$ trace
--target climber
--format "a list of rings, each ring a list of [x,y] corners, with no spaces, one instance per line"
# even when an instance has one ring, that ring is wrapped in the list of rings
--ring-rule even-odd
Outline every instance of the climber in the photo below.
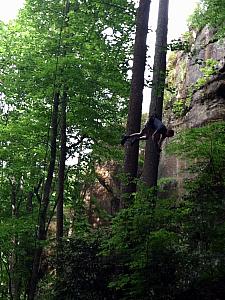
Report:
[[[125,144],[127,140],[131,139],[131,145],[133,145],[136,141],[141,140],[147,140],[151,136],[154,143],[156,144],[158,152],[161,152],[161,147],[164,140],[168,137],[173,137],[175,132],[171,129],[167,129],[165,125],[160,121],[156,115],[152,115],[149,119],[142,130],[138,133],[134,133],[129,135],[124,135],[121,141],[121,145]]]

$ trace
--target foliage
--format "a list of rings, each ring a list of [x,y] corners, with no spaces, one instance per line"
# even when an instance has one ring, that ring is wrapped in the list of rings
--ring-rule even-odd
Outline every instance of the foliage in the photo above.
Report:
[[[225,4],[224,0],[201,0],[194,12],[190,17],[189,20],[189,26],[194,29],[199,31],[200,30],[207,25],[208,25],[217,30],[217,35],[220,39],[220,37],[224,37],[225,32],[224,27],[224,9],[223,9]]]
[[[209,162],[212,158],[216,161],[220,160],[220,162],[223,161],[223,150],[224,144],[223,140],[224,136],[224,122],[216,122],[200,128],[195,128],[184,131],[179,134],[178,138],[173,140],[167,148],[168,153],[172,153],[181,155],[187,158],[194,159],[194,158],[199,159],[203,159]],[[218,162],[217,164],[217,168],[221,168]]]
[[[159,295],[168,294],[172,295],[171,284],[176,276],[174,272],[175,265],[179,263],[178,247],[179,241],[179,236],[170,225],[172,218],[172,213],[168,209],[170,201],[163,201],[159,203],[155,204],[154,192],[143,187],[137,194],[132,205],[128,208],[120,212],[114,220],[112,226],[112,237],[104,244],[105,254],[116,256],[119,267],[119,273],[113,276],[113,280],[110,285],[122,293],[123,297],[120,299],[132,299],[136,298],[141,299],[158,299]],[[168,226],[165,225],[167,222]]]
[[[57,276],[54,282],[53,290],[50,291],[49,299],[115,299],[112,292],[107,287],[108,279],[114,268],[111,262],[102,258],[99,254],[101,242],[106,235],[102,232],[94,231],[87,232],[83,236],[81,235],[76,237],[72,237],[63,241],[58,252],[56,264],[60,276]],[[42,294],[39,295],[40,299],[49,293],[49,287],[47,284],[46,288],[42,288]]]
[[[204,61],[204,66],[201,67],[200,70],[202,72],[203,76],[198,79],[194,85],[194,88],[197,89],[198,89],[204,85],[212,76],[216,74],[217,68],[216,69],[218,62],[216,60],[212,59],[206,59],[208,60]]]
[[[51,136],[50,124],[54,94],[59,91],[61,97],[66,87],[68,97],[67,116],[67,158],[65,192],[65,233],[74,232],[78,233],[89,229],[87,214],[84,198],[90,185],[95,182],[94,170],[96,162],[114,159],[121,160],[122,154],[117,145],[121,135],[129,92],[128,68],[127,63],[131,55],[135,12],[133,3],[125,0],[115,0],[113,4],[103,1],[70,1],[70,6],[65,8],[66,1],[33,1],[27,0],[17,19],[7,25],[0,23],[1,43],[0,49],[1,63],[0,73],[1,99],[1,116],[0,120],[1,146],[0,152],[1,180],[0,194],[1,198],[0,211],[1,257],[1,287],[3,298],[18,298],[27,292],[33,254],[37,246],[36,233],[44,184],[50,159],[49,143]],[[54,222],[50,222],[53,216],[57,198],[57,182],[59,155],[59,132],[57,138],[57,151],[55,171],[51,191],[49,208],[47,212],[47,222],[53,230],[48,233],[51,239],[54,234]],[[39,280],[43,276],[40,271]],[[17,288],[10,290],[12,286]]]
[[[187,68],[187,60],[183,59],[178,63],[177,56],[177,52],[172,52],[169,56],[167,66],[167,73],[166,86],[164,94],[164,109],[167,110],[172,111],[175,116],[176,117],[180,117],[184,116],[189,109],[192,95],[191,89],[189,89],[188,94],[185,98],[177,98],[178,91],[182,90],[185,79]]]
[[[53,295],[66,298],[89,299],[104,299],[154,299],[211,299],[215,296],[222,300],[225,292],[220,282],[225,278],[224,266],[225,232],[223,211],[225,202],[224,136],[225,126],[224,122],[218,122],[199,128],[192,129],[178,135],[168,147],[168,151],[187,159],[195,160],[191,169],[194,175],[190,177],[185,186],[186,192],[179,201],[175,198],[165,199],[157,197],[155,191],[147,189],[139,183],[139,189],[129,207],[121,210],[113,220],[111,228],[104,234],[94,231],[64,241],[60,258],[56,263],[61,270],[60,275],[56,282]]]
[[[199,299],[209,299],[213,289],[213,282],[220,283],[220,278],[224,278],[223,266],[224,262],[224,220],[223,215],[225,183],[224,154],[224,122],[212,124],[202,128],[196,128],[183,133],[174,140],[168,149],[170,153],[182,155],[182,157],[198,160],[191,168],[195,175],[187,182],[185,195],[179,200],[154,198],[152,191],[140,187],[132,204],[117,215],[113,221],[111,238],[104,243],[104,251],[105,255],[117,256],[118,272],[112,279],[110,286],[117,289],[122,295],[121,299],[185,299],[191,299],[193,293]],[[218,299],[223,299],[224,293],[222,289],[218,294]]]
[[[187,90],[185,98],[176,98],[177,92],[183,89],[183,82],[185,81],[186,71],[187,66],[186,65],[186,60],[182,59],[179,63],[179,65],[176,65],[176,56],[172,54],[169,56],[167,68],[168,68],[167,73],[168,71],[167,82],[165,92],[164,103],[165,109],[172,110],[173,114],[177,117],[181,117],[185,115],[190,108],[191,100],[193,95],[193,91],[197,90],[207,83],[207,82],[212,76],[216,74],[217,70],[218,62],[214,59],[211,58],[204,61],[199,62],[201,65],[200,69],[202,76],[197,80],[195,84],[184,88]]]
[[[0,266],[1,270],[0,279],[1,284],[0,289],[0,294],[2,299],[9,299],[9,294],[7,288],[10,284],[10,280],[16,285],[18,285],[18,293],[24,294],[26,290],[33,258],[33,251],[35,247],[36,240],[35,233],[35,221],[37,221],[30,216],[24,215],[17,218],[1,218],[0,225],[0,243],[1,253]],[[12,272],[10,276],[9,272],[9,267]]]
[[[183,99],[180,99],[176,100],[173,104],[172,111],[176,117],[181,117],[183,116],[185,111],[185,107]]]
[[[224,122],[217,122],[201,128],[195,128],[183,133],[169,146],[168,151],[179,154],[186,158],[191,159],[192,168],[190,169],[195,175],[192,180],[189,180],[186,185],[187,194],[184,200],[193,202],[192,212],[189,217],[187,224],[190,238],[190,246],[193,250],[193,255],[198,262],[195,268],[198,272],[199,292],[204,294],[201,299],[210,297],[210,290],[202,291],[201,285],[206,286],[212,281],[216,282],[225,276],[222,266],[224,263],[224,243],[222,242],[224,233],[224,219],[221,217],[224,205],[225,172],[224,167],[224,132],[225,126]],[[225,291],[221,290],[219,294],[219,299],[222,299]]]
[[[168,43],[167,49],[171,51],[184,51],[186,53],[190,52],[190,47],[189,34],[188,36],[187,34],[183,36],[182,39],[174,40],[171,41],[169,45]]]
[[[1,98],[0,137],[0,164],[1,168],[0,185],[0,299],[26,299],[34,252],[38,245],[37,230],[40,204],[47,167],[50,157],[49,152],[50,124],[53,96],[57,89],[61,94],[66,85],[68,94],[67,121],[67,158],[65,190],[65,238],[60,246],[52,247],[55,236],[54,209],[57,198],[57,179],[59,152],[57,147],[57,159],[47,216],[50,228],[39,275],[39,299],[154,299],[224,299],[224,288],[221,283],[225,277],[224,267],[225,233],[224,221],[225,187],[225,166],[224,122],[213,123],[201,128],[191,129],[180,134],[168,145],[168,152],[190,160],[190,176],[185,185],[185,193],[181,199],[156,197],[156,193],[140,184],[132,203],[111,219],[100,210],[95,199],[96,214],[112,222],[105,232],[91,229],[87,197],[90,186],[96,182],[95,167],[96,163],[112,159],[120,161],[123,155],[117,145],[124,125],[130,83],[127,78],[128,64],[131,54],[134,23],[134,8],[132,2],[123,0],[107,1],[78,1],[70,1],[71,5],[67,17],[62,1],[28,1],[16,21],[7,25],[0,23],[1,40],[0,51],[1,61],[0,76]],[[204,0],[192,18],[193,26],[215,25],[221,37],[224,33],[222,29],[224,1]],[[176,59],[174,55],[170,59],[171,71],[168,82],[169,100],[175,95],[176,88],[173,84]],[[216,61],[207,60],[201,70],[203,74],[202,81],[208,80],[215,71]],[[179,115],[183,113],[183,103],[177,102],[174,108]],[[181,80],[185,75],[185,63],[180,72]],[[188,44],[191,37],[187,34],[185,39]],[[184,46],[179,42],[172,47]]]

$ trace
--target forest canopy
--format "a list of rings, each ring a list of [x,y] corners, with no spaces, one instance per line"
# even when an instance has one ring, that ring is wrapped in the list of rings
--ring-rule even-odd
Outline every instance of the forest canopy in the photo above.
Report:
[[[1,42],[0,47],[0,220],[0,298],[4,300],[72,299],[119,300],[161,300],[165,299],[182,300],[198,300],[224,299],[225,259],[225,221],[224,216],[225,194],[225,126],[223,120],[214,120],[210,123],[178,132],[161,152],[149,147],[150,161],[157,156],[157,164],[153,170],[145,157],[143,144],[120,146],[121,138],[125,131],[139,130],[141,123],[141,104],[143,88],[146,82],[144,76],[146,60],[146,39],[149,28],[146,7],[150,6],[151,0],[141,0],[138,9],[131,0],[26,0],[25,5],[16,19],[8,24],[0,23]],[[155,66],[151,68],[155,76],[152,82],[155,100],[149,111],[162,115],[165,81],[169,74],[166,69],[167,33],[168,0],[160,0],[159,18],[157,36]],[[206,24],[215,28],[220,39],[224,36],[224,0],[202,0],[190,19],[190,28],[200,31]],[[158,179],[159,159],[170,160],[175,158],[185,161],[187,178],[182,181],[182,188],[178,191],[178,182],[169,177]],[[128,149],[136,151],[137,158],[133,181],[123,171],[122,165],[130,155]],[[171,81],[175,82],[177,57],[192,55],[190,45],[181,52],[175,52],[169,62],[172,73]],[[148,187],[142,176],[144,164],[156,178],[153,185]],[[204,79],[204,85],[215,74],[214,61],[209,59],[204,65],[210,64],[210,71]],[[202,93],[202,86],[196,86],[187,100],[190,110],[194,91]],[[123,186],[130,183],[136,188],[131,192],[124,193]],[[136,81],[127,74],[141,69],[142,77],[136,72]],[[182,119],[187,111],[180,113],[179,106],[175,121]],[[131,103],[135,97],[137,101],[132,109],[135,114],[131,115]],[[181,40],[176,44],[180,51]]]

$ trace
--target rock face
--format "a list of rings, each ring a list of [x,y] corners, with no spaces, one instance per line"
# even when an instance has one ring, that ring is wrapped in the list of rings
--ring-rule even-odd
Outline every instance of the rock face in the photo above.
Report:
[[[93,227],[97,227],[102,224],[107,223],[107,216],[105,219],[103,215],[115,215],[118,211],[120,207],[120,181],[118,175],[120,172],[120,166],[112,161],[110,161],[103,164],[97,164],[95,170],[96,180],[94,184],[88,188],[84,199],[86,204],[89,222]]]
[[[177,89],[173,101],[186,101],[189,96],[189,107],[182,117],[178,117],[172,112],[171,107],[167,107],[168,109],[165,114],[165,119],[167,119],[169,124],[174,128],[175,132],[188,128],[199,127],[211,122],[225,119],[225,40],[215,40],[215,31],[206,27],[199,33],[197,35],[189,53],[177,52],[175,67],[174,84]],[[184,171],[186,162],[182,161],[175,157],[166,157],[165,154],[162,154],[159,171],[159,177],[171,177],[175,182],[176,180],[179,192],[181,192],[183,179],[189,175]],[[195,86],[199,79],[204,77],[202,70],[208,60],[213,61],[215,70],[214,74],[205,78],[202,85]]]
[[[175,95],[171,95],[172,101],[172,105],[177,101],[183,102],[187,106],[182,118],[178,118],[176,114],[171,113],[171,105],[166,105],[165,110],[168,110],[165,115],[165,119],[169,119],[173,126],[178,127],[182,126],[187,128],[200,126],[206,122],[223,118],[224,114],[225,90],[225,80],[225,39],[221,40],[215,40],[215,31],[206,27],[196,36],[192,46],[190,48],[190,52],[186,53],[181,51],[176,54],[175,61],[173,64],[173,87],[176,90]],[[211,62],[213,66],[207,68],[207,62]],[[209,74],[212,69],[214,70],[213,74]],[[198,83],[198,82],[201,77],[202,81]],[[205,69],[205,75],[203,69]]]
[[[225,40],[215,40],[215,31],[206,27],[198,35],[192,37],[194,40],[189,53],[179,52],[176,55],[172,70],[173,74],[174,85],[176,88],[176,94],[172,102],[179,101],[187,102],[187,98],[189,98],[188,106],[185,112],[181,117],[177,117],[175,113],[172,112],[170,102],[164,117],[177,133],[186,128],[200,127],[210,122],[225,119]],[[97,182],[88,191],[86,200],[89,206],[90,218],[90,223],[96,225],[101,224],[101,220],[95,215],[96,204],[91,202],[93,198],[98,199],[98,205],[111,215],[115,214],[118,210],[120,206],[120,182],[117,175],[119,174],[119,166],[112,162],[108,162],[105,165],[96,167],[96,172]],[[159,178],[170,178],[169,183],[163,183],[164,191],[161,196],[172,196],[176,199],[183,194],[183,185],[184,179],[191,176],[186,170],[189,163],[180,159],[175,156],[167,156],[162,152],[159,169]],[[196,87],[196,82],[205,76],[201,70],[209,59],[214,61],[215,65],[215,74],[211,76],[200,86]]]
[[[222,74],[215,75],[203,86],[196,91],[194,91],[192,97],[190,110],[183,117],[179,118],[174,118],[171,124],[173,128],[178,131],[181,129],[188,128],[199,127],[211,121],[221,120],[225,119],[225,73],[220,73]]]

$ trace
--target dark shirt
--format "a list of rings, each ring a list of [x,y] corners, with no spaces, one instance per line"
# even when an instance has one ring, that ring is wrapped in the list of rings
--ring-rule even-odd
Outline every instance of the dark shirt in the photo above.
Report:
[[[157,131],[156,132],[161,134],[165,133],[167,129],[166,128],[166,127],[158,118],[154,117],[150,117],[150,118],[146,124],[145,127],[147,129],[151,129],[155,131],[153,132]]]

